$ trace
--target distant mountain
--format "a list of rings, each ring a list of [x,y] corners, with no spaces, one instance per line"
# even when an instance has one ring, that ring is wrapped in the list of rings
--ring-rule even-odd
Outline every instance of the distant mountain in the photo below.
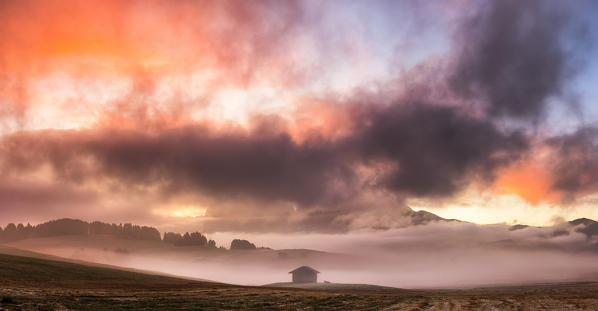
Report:
[[[448,219],[445,219],[435,214],[425,211],[421,210],[419,211],[411,211],[408,215],[411,219],[412,224],[415,225],[419,225],[426,224],[430,222],[439,221],[445,221]]]
[[[572,225],[576,226],[582,224],[587,226],[590,225],[596,224],[596,221],[586,218],[579,218],[568,222]]]
[[[552,233],[552,236],[558,236],[567,235],[570,233],[569,229],[576,227],[575,231],[585,234],[589,238],[595,235],[598,235],[598,222],[591,219],[585,218],[580,218],[567,222],[570,228],[564,228],[560,227]],[[525,229],[531,226],[520,224],[515,224],[517,225],[510,226],[508,230],[512,231]]]
[[[583,225],[583,227],[576,229],[576,231],[584,234],[589,238],[593,236],[594,235],[598,235],[598,222],[595,221],[591,219],[585,218],[581,218],[570,221],[569,220],[569,224],[573,226],[578,226]]]
[[[514,225],[509,227],[509,231],[512,231],[524,229],[529,227],[528,225],[518,224]]]

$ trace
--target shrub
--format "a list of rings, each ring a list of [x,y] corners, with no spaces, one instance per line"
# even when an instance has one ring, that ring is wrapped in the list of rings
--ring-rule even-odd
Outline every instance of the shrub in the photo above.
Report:
[[[231,243],[230,249],[232,250],[234,249],[245,250],[249,250],[256,249],[256,246],[252,243],[246,240],[234,239]]]

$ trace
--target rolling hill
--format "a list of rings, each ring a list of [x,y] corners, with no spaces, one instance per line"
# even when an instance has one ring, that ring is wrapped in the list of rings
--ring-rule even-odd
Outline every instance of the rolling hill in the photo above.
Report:
[[[583,309],[594,310],[598,307],[598,283],[545,284],[537,286],[504,287],[461,290],[400,290],[381,286],[367,285],[320,283],[307,285],[302,288],[290,288],[288,283],[271,284],[267,287],[240,286],[192,280],[76,261],[0,246],[0,310],[209,310],[426,310],[444,310],[453,309],[464,310],[499,309],[526,310],[530,309],[563,310]]]
[[[84,283],[86,287],[95,287],[112,286],[116,284],[146,288],[146,287],[201,286],[205,283],[217,284],[209,281],[178,278],[153,272],[131,269],[127,269],[113,266],[67,259],[4,246],[0,246],[0,284],[22,283],[31,284],[40,284],[46,286],[56,286],[77,287]]]

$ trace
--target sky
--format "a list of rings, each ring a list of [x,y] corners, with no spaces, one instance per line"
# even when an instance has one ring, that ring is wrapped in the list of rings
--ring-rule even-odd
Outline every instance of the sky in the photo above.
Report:
[[[429,211],[442,217],[482,224],[496,223],[542,225],[583,217],[598,219],[598,88],[598,23],[592,15],[598,8],[593,1],[485,1],[463,0],[435,1],[211,1],[117,0],[59,1],[5,0],[0,5],[0,125],[0,226],[12,222],[35,223],[66,217],[122,223],[131,222],[156,226],[162,230],[272,234],[303,233],[323,234],[402,228],[415,223],[413,211]]]

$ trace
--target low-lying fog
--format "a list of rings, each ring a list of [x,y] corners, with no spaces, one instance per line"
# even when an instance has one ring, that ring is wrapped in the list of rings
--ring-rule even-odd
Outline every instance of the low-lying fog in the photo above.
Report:
[[[236,284],[257,285],[290,281],[289,271],[301,265],[309,265],[321,272],[317,280],[341,283],[364,283],[409,288],[445,288],[546,282],[598,280],[598,250],[596,237],[589,238],[572,227],[528,228],[510,231],[505,225],[482,226],[464,223],[434,223],[428,225],[385,231],[358,232],[332,235],[326,234],[281,235],[275,234],[234,234],[220,233],[209,235],[221,245],[228,245],[233,238],[247,239],[259,246],[266,246],[274,249],[242,250],[210,250],[189,246],[174,246],[166,243],[123,240],[105,236],[80,237],[76,236],[31,239],[12,243],[13,246],[70,258],[204,279]]]

